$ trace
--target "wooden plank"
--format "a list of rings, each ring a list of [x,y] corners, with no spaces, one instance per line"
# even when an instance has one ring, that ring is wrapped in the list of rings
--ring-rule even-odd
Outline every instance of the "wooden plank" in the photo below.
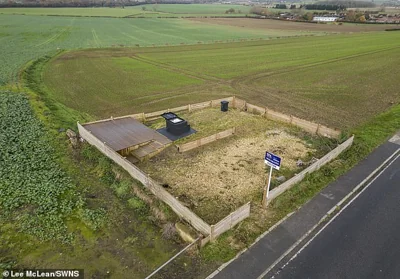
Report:
[[[248,203],[242,206],[235,211],[231,213],[216,224],[213,226],[213,230],[211,232],[211,239],[215,239],[217,237],[221,234],[232,228],[237,224],[246,218],[249,217],[250,213],[250,202],[248,202]]]
[[[352,137],[334,149],[312,165],[305,169],[301,172],[292,178],[270,191],[269,200],[270,201],[274,199],[281,194],[292,187],[297,183],[304,179],[305,175],[314,172],[341,154],[341,153],[352,145],[354,139],[354,135]]]
[[[236,130],[236,128],[232,128],[218,133],[198,140],[183,144],[177,145],[179,153],[185,152],[204,145],[215,141],[221,139],[225,138],[234,134]]]

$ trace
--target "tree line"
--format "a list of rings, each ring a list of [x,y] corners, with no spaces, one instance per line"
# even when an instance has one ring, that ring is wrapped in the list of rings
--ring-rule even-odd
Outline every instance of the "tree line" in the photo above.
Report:
[[[0,0],[0,7],[117,7],[132,6],[146,4],[153,4],[157,3],[170,4],[191,4],[196,2],[200,2],[200,0],[191,1],[181,0],[183,1],[173,0],[158,1],[154,0],[147,0],[144,2],[139,2],[136,0]]]

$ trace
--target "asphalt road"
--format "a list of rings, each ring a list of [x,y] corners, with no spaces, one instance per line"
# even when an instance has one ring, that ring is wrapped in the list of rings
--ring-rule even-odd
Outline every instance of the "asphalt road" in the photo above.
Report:
[[[271,274],[267,274],[264,278],[285,279],[294,278],[306,279],[311,278],[338,279],[358,279],[370,279],[400,278],[400,158],[397,158],[377,179],[350,204],[306,246],[295,256],[279,263],[277,267],[283,268]]]

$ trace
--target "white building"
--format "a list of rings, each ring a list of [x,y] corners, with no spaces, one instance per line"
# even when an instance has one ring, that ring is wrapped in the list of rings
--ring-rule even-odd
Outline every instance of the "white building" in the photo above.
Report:
[[[332,22],[337,21],[338,17],[327,17],[315,16],[317,17],[313,17],[313,21],[324,22]]]

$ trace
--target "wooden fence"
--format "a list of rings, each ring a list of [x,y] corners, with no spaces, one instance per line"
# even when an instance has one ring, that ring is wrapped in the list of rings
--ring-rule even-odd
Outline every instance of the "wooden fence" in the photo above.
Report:
[[[81,125],[77,123],[80,136],[86,140],[87,142],[96,147],[104,154],[127,171],[131,176],[139,181],[161,200],[171,207],[174,212],[185,220],[200,232],[206,235],[209,235],[211,231],[211,226],[204,221],[189,209],[183,205],[174,197],[161,186],[129,161],[118,153],[111,149],[107,144],[102,142],[93,135]]]
[[[216,224],[211,226],[204,221],[189,209],[183,205],[174,197],[155,181],[129,161],[113,150],[105,143],[103,143],[82,126],[78,123],[78,129],[82,138],[99,149],[104,154],[127,171],[131,176],[139,181],[161,200],[171,207],[174,212],[185,220],[206,237],[201,240],[201,246],[204,246],[207,242],[215,239],[221,234],[230,229],[238,223],[249,216],[250,212],[250,203],[248,203],[226,217]],[[220,99],[168,109],[150,113],[142,113],[118,117],[113,119],[131,117],[143,121],[153,120],[161,117],[164,112],[171,112],[190,111],[219,106],[221,101],[225,100],[230,102],[232,107],[243,110],[262,115],[267,118],[292,124],[301,128],[309,132],[328,137],[338,138],[341,131],[295,117],[277,112],[264,107],[255,106],[235,97],[228,97]],[[273,199],[292,187],[297,183],[303,179],[305,175],[318,169],[338,156],[339,154],[352,145],[354,136],[345,142],[319,160],[311,166],[271,191],[269,200]],[[178,146],[179,152],[184,152],[197,147],[231,135],[235,133],[235,128],[233,128],[214,135],[189,143]],[[112,118],[88,123],[89,124],[107,121],[114,118],[110,117]]]
[[[197,148],[204,145],[230,136],[236,133],[236,127],[229,129],[210,136],[199,139],[185,144],[177,145],[178,151],[181,153]]]
[[[288,115],[271,110],[265,107],[260,107],[246,102],[246,101],[233,96],[205,102],[197,103],[149,113],[141,113],[112,118],[86,123],[89,124],[107,121],[111,119],[118,119],[128,117],[132,117],[143,122],[161,118],[161,114],[168,112],[195,111],[194,110],[204,109],[210,107],[215,107],[219,106],[221,101],[225,100],[230,102],[231,107],[242,110],[245,110],[249,112],[259,114],[269,119],[292,124],[299,127],[308,132],[326,137],[337,138],[341,135],[341,130],[334,129],[289,115]]]
[[[218,236],[229,230],[239,223],[240,222],[250,216],[250,202],[248,202],[248,203],[242,206],[221,220],[216,224],[215,225],[211,225],[211,231],[210,235],[206,237],[201,240],[200,245],[202,247],[210,241],[214,241]]]
[[[214,240],[220,235],[228,230],[232,228],[241,221],[250,216],[250,202],[247,203],[238,209],[227,216],[216,224],[211,226],[210,240],[212,241]]]
[[[291,124],[301,128],[306,131],[311,133],[316,134],[327,137],[336,138],[340,137],[341,131],[336,129],[332,129],[322,125],[305,120],[289,115],[283,114],[269,109],[265,107],[261,107],[248,103],[244,100],[239,99],[234,97],[234,107],[238,109],[245,110],[252,113],[256,113],[266,117],[266,118]]]
[[[315,171],[334,159],[341,154],[341,153],[352,145],[355,136],[353,136],[347,140],[343,143],[330,152],[313,164],[292,178],[270,191],[268,202],[274,199],[287,190],[293,187],[297,183],[304,179],[306,175]]]
[[[164,110],[148,113],[141,113],[124,116],[115,118],[114,119],[129,117],[132,117],[143,122],[153,120],[160,118],[161,118],[161,114],[165,113],[166,112],[172,112],[191,111],[203,109],[211,107],[215,107],[220,106],[220,102],[224,100],[226,101],[233,102],[234,98],[235,97],[225,97],[227,98],[223,98],[210,101],[192,104],[190,104],[183,106],[173,108],[169,108]]]

